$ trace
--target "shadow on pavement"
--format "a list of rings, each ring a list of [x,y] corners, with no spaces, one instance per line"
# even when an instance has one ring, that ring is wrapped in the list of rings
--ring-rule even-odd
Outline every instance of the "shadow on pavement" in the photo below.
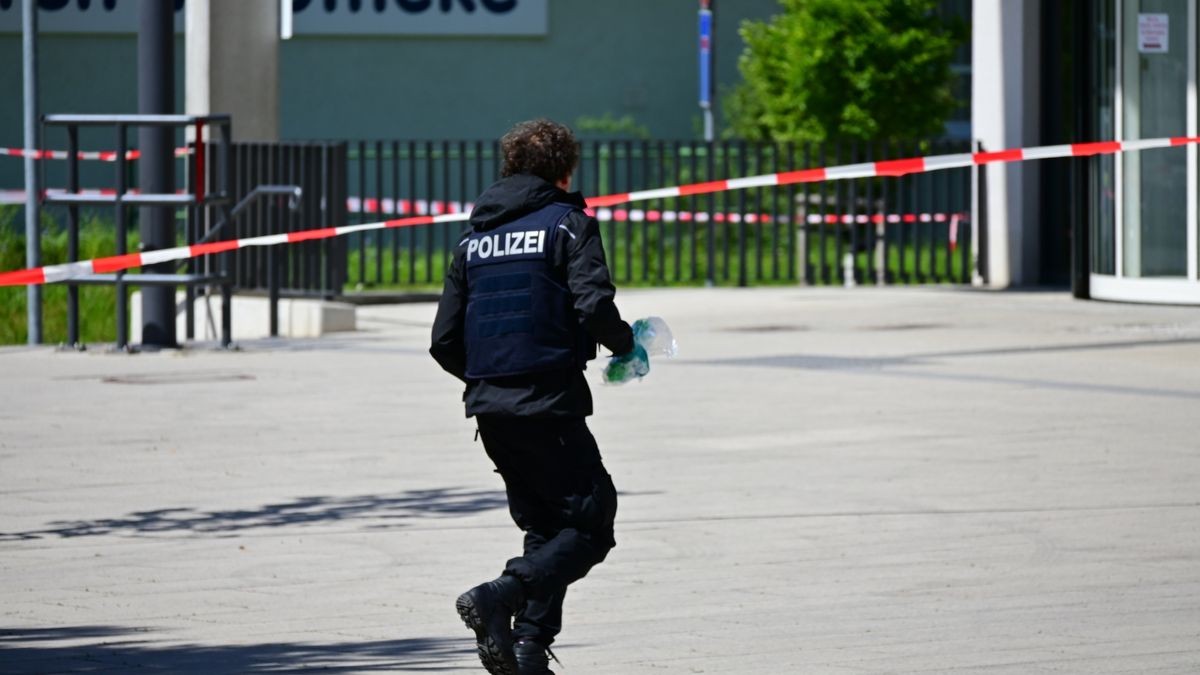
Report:
[[[806,354],[787,354],[732,358],[704,359],[680,359],[682,363],[723,366],[785,368],[816,370],[876,370],[894,366],[926,365],[935,360],[942,359],[1096,351],[1193,344],[1200,344],[1200,339],[1189,338],[1135,340],[1047,345],[1017,346],[994,348],[987,348],[882,356],[837,356]]]
[[[440,672],[475,667],[473,642],[464,639],[424,638],[332,643],[281,643],[224,645],[166,644],[144,639],[149,631],[144,629],[103,626],[77,626],[40,629],[0,629],[0,671],[13,674],[147,671],[190,674],[243,673],[288,673],[318,670],[325,673],[376,672]]]
[[[298,498],[292,501],[239,510],[205,511],[184,507],[135,512],[122,517],[72,521],[52,521],[43,529],[20,532],[0,533],[0,541],[28,540],[49,537],[63,538],[104,535],[147,535],[182,532],[227,534],[254,529],[348,521],[364,521],[364,525],[373,528],[403,526],[407,521],[419,518],[467,515],[508,506],[504,491],[454,488],[409,491],[392,495],[368,495],[345,497],[321,496]]]
[[[1032,377],[1015,377],[983,374],[902,370],[897,367],[932,365],[942,359],[1107,350],[1200,343],[1200,340],[1190,338],[1017,347],[954,351],[878,357],[858,357],[805,354],[789,354],[735,358],[681,360],[681,363],[698,365],[810,370],[826,370],[884,375],[888,377],[1007,385],[1037,389],[1070,391],[1191,400],[1200,400],[1200,390],[1187,390],[1054,380]]]

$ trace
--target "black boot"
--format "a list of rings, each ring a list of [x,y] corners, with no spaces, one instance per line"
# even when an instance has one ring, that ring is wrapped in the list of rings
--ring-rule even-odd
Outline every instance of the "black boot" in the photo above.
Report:
[[[476,587],[459,596],[456,602],[457,611],[467,627],[475,632],[479,656],[484,667],[493,675],[518,675],[518,667],[513,651],[513,644],[511,632],[513,615],[524,605],[524,593],[518,578],[505,575]]]
[[[517,675],[554,675],[553,671],[549,670],[549,664],[548,653],[553,656],[549,649],[531,640],[521,640],[514,645],[514,650],[517,666]]]

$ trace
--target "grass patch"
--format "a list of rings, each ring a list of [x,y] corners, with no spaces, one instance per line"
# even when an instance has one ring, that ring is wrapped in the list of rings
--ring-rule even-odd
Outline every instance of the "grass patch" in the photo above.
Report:
[[[710,231],[706,225],[686,226],[676,235],[673,223],[662,227],[657,224],[604,223],[601,228],[608,263],[616,285],[627,287],[693,287],[707,285],[710,268],[716,286],[738,286],[744,266],[746,286],[795,284],[803,274],[793,240],[789,240],[786,226],[776,228],[749,227],[740,235],[738,225],[718,224]],[[347,290],[440,290],[450,257],[437,238],[431,255],[421,241],[416,248],[379,248],[368,238],[361,254],[355,241],[349,254]],[[890,240],[886,247],[886,264],[889,284],[964,283],[961,251],[952,252],[945,241],[924,241],[919,247],[908,240],[902,245]],[[842,240],[840,252],[835,236],[810,237],[808,263],[814,285],[840,285],[844,254],[851,249],[848,240]],[[874,252],[860,245],[853,258],[862,284],[875,284]],[[712,258],[708,255],[709,237],[714,237]]]
[[[110,342],[116,339],[115,307],[116,288],[100,286],[84,286],[79,288],[80,324],[80,339],[84,342]],[[0,344],[23,344],[27,342],[27,287],[6,287],[0,289]],[[67,287],[60,284],[43,285],[43,338],[46,343],[64,343],[67,338]],[[114,227],[111,223],[94,216],[85,216],[80,225],[79,249],[81,260],[112,255],[116,251]],[[13,227],[16,207],[0,207],[0,270],[12,270],[25,268],[25,235]],[[67,262],[67,232],[48,217],[42,219],[42,262],[46,265]],[[138,243],[137,232],[130,232],[127,238],[127,250],[136,252]]]

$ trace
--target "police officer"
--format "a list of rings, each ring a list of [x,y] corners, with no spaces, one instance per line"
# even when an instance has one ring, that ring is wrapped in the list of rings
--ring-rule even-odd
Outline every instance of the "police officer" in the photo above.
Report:
[[[455,606],[467,626],[475,632],[480,659],[490,673],[508,675],[550,674],[547,652],[561,628],[562,607],[567,587],[604,559],[612,547],[617,495],[585,420],[593,411],[591,394],[583,373],[587,361],[596,357],[596,342],[620,356],[636,349],[630,326],[620,318],[596,220],[586,215],[581,194],[568,192],[578,159],[577,143],[568,127],[543,119],[518,124],[501,139],[502,177],[478,198],[470,219],[471,227],[454,251],[433,328],[431,354],[444,369],[465,382],[466,415],[475,417],[483,446],[505,483],[511,516],[524,534],[524,554],[509,560],[501,576],[459,596]]]

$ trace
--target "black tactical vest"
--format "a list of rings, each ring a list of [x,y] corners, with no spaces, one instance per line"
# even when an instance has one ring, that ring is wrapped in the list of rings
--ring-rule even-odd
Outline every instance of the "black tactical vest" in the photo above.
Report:
[[[583,368],[587,360],[595,357],[595,345],[579,322],[565,278],[557,278],[553,265],[553,243],[559,232],[569,236],[560,225],[576,207],[555,203],[499,227],[483,232],[472,232],[463,243],[467,285],[467,304],[465,318],[466,376],[469,380],[529,374],[553,370]]]

